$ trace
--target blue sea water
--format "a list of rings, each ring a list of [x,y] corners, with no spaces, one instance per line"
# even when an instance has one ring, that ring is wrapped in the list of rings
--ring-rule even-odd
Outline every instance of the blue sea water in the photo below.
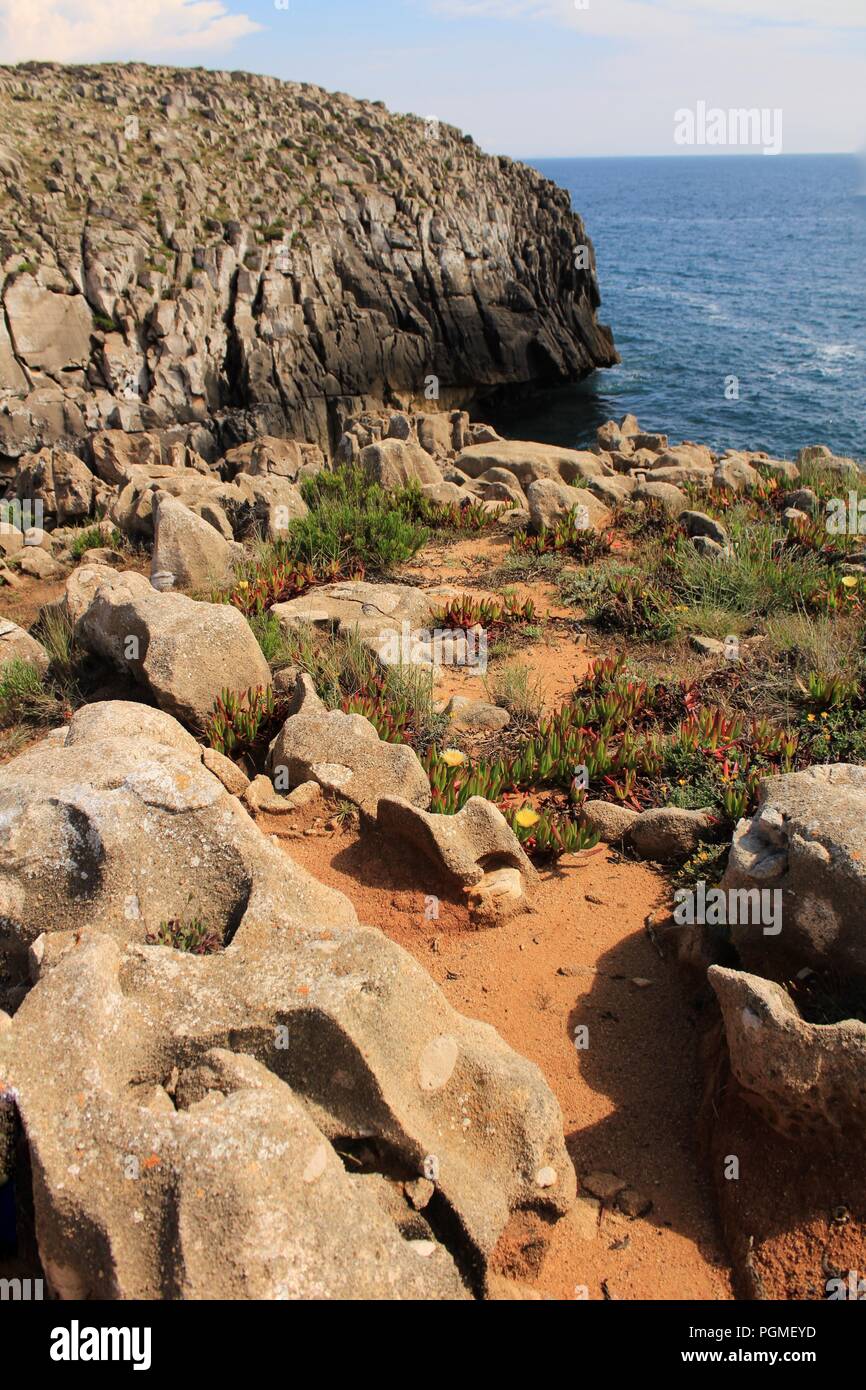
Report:
[[[611,325],[623,365],[595,373],[578,386],[549,393],[530,407],[516,407],[494,420],[509,435],[571,445],[591,443],[598,422],[633,411],[643,427],[721,447],[750,447],[788,458],[805,444],[822,442],[844,456],[866,457],[866,170],[856,156],[756,156],[539,160],[534,166],[570,192],[595,247],[602,300],[600,320]],[[739,400],[725,399],[725,378],[739,379]]]

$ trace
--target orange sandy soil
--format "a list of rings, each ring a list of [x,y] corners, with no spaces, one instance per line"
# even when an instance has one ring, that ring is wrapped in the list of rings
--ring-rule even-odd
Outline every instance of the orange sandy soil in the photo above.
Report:
[[[650,867],[621,860],[609,850],[569,857],[544,875],[530,911],[493,930],[474,930],[461,899],[431,880],[431,867],[400,849],[399,856],[372,831],[360,839],[356,829],[286,835],[283,818],[261,818],[262,829],[278,834],[291,857],[351,899],[361,920],[377,926],[416,957],[459,1011],[492,1024],[510,1045],[537,1064],[560,1101],[569,1150],[579,1178],[597,1170],[612,1172],[653,1201],[648,1215],[633,1219],[583,1198],[570,1215],[552,1227],[536,1216],[522,1215],[504,1236],[497,1254],[498,1270],[553,1298],[722,1299],[732,1297],[727,1264],[696,1142],[696,1117],[700,1096],[695,1022],[673,966],[661,961],[643,926],[646,915],[665,895],[665,880]],[[439,921],[424,919],[425,893],[441,895]],[[578,1052],[572,1038],[581,1023],[589,1026],[589,1048]]]
[[[477,599],[488,597],[501,599],[504,586],[520,604],[531,598],[538,615],[538,624],[543,630],[539,639],[525,643],[501,658],[491,653],[490,665],[521,664],[529,667],[537,683],[542,702],[548,710],[556,709],[569,698],[575,679],[585,673],[590,660],[584,637],[576,631],[577,611],[558,602],[555,586],[547,579],[500,584],[494,589],[485,587],[493,573],[503,565],[510,551],[510,538],[500,535],[474,537],[451,544],[431,543],[395,577],[397,581],[415,583],[424,588],[448,585]],[[470,668],[443,667],[436,685],[436,699],[446,699],[458,694],[473,699],[490,699],[484,677]]]

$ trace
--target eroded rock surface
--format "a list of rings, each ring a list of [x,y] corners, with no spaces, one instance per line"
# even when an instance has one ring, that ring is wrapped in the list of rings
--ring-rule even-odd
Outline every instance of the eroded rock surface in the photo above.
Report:
[[[13,459],[53,441],[82,442],[93,429],[200,430],[229,447],[260,434],[289,435],[329,447],[338,441],[343,413],[405,397],[426,408],[432,379],[442,405],[463,404],[481,389],[514,383],[565,383],[618,360],[609,330],[596,321],[599,296],[592,246],[566,192],[525,166],[483,154],[469,137],[441,123],[386,112],[384,106],[269,77],[132,64],[67,67],[33,63],[0,69],[0,125],[5,139],[0,184],[6,234],[0,285],[0,454]],[[588,266],[577,269],[577,247],[586,247]]]
[[[781,891],[782,929],[777,936],[766,936],[760,923],[742,923],[732,928],[733,940],[746,967],[782,979],[785,971],[807,965],[866,980],[866,768],[854,764],[816,765],[798,773],[769,778],[761,784],[757,814],[737,825],[722,888]]]
[[[483,1291],[487,1259],[515,1209],[529,1207],[559,1215],[574,1201],[575,1175],[563,1143],[561,1111],[536,1068],[512,1052],[489,1026],[464,1019],[451,1008],[421,966],[374,928],[358,927],[351,904],[295,867],[201,763],[198,744],[162,712],[109,703],[80,712],[68,727],[0,769],[0,792],[12,867],[4,879],[2,921],[29,950],[32,988],[0,1033],[0,1084],[15,1100],[31,1154],[39,1254],[52,1290],[62,1298],[445,1298]],[[228,949],[201,958],[143,941],[142,927],[179,910],[186,916],[235,916]],[[120,895],[133,883],[142,915],[124,914]],[[421,1211],[406,1195],[421,1178],[432,1186]]]

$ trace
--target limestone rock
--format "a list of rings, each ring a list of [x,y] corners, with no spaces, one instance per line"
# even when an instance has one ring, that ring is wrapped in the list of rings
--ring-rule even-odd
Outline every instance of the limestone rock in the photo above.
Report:
[[[400,795],[421,809],[429,805],[431,794],[427,776],[417,756],[409,746],[381,741],[373,725],[363,716],[326,708],[309,684],[299,680],[297,712],[291,714],[270,746],[267,767],[272,776],[281,771],[286,789],[311,780],[318,782],[324,790],[350,802],[371,817],[375,817],[379,798]]]
[[[348,581],[335,584],[318,586],[307,594],[295,599],[273,605],[270,611],[284,628],[290,630],[309,623],[329,631],[345,634],[352,632],[386,664],[399,664],[403,646],[407,646],[406,661],[411,657],[411,642],[402,643],[404,630],[408,639],[421,630],[429,628],[432,613],[431,600],[424,591],[410,585],[376,584],[366,581]],[[397,662],[389,660],[395,652]]]
[[[828,1132],[856,1140],[866,1122],[866,1097],[862,1081],[866,1070],[866,1023],[856,1019],[830,1024],[812,1024],[802,1019],[790,995],[779,984],[750,974],[711,964],[707,976],[720,1002],[732,1071],[750,1102],[776,1130],[798,1141],[825,1137]]]
[[[527,905],[528,892],[537,880],[537,873],[501,812],[492,803],[481,797],[471,797],[460,811],[452,815],[431,814],[396,795],[380,798],[377,814],[377,827],[385,837],[401,837],[419,850],[441,871],[463,887],[476,889],[476,902],[489,903],[492,915],[499,918]],[[519,892],[515,898],[510,886],[514,884],[514,873],[485,885],[484,879],[503,870],[516,871]]]
[[[780,978],[804,965],[831,970],[842,978],[866,980],[866,933],[862,906],[866,897],[866,769],[857,765],[817,765],[796,773],[772,777],[760,783],[758,808],[753,818],[740,821],[735,830],[729,862],[721,885],[725,889],[768,889],[782,892],[782,931],[776,936],[766,935],[760,925],[743,924],[731,927],[732,938],[746,967]]]
[[[201,726],[223,689],[240,693],[270,684],[270,672],[257,641],[243,615],[231,605],[199,602],[181,594],[157,592],[140,573],[128,571],[119,574],[103,566],[81,566],[66,585],[66,608],[84,645],[147,688],[162,709],[196,726]]]
[[[723,547],[728,541],[728,534],[724,526],[715,519],[701,512],[686,510],[678,518],[679,522],[685,529],[688,535],[693,538],[700,536],[708,537]]]
[[[600,529],[610,521],[610,511],[586,488],[575,488],[551,479],[542,479],[530,483],[526,492],[532,527],[535,531],[554,527],[567,516],[571,510],[576,509],[578,517],[582,518],[588,528]]]
[[[18,942],[31,942],[31,988],[0,1038],[0,1087],[12,1087],[30,1150],[40,1258],[52,1291],[60,1298],[454,1298],[483,1292],[486,1263],[513,1214],[530,1206],[551,1217],[569,1210],[575,1186],[558,1106],[537,1068],[512,1052],[491,1028],[457,1015],[420,965],[376,929],[359,927],[348,900],[315,882],[273,844],[189,749],[189,735],[154,710],[129,734],[118,732],[132,716],[110,703],[71,724],[61,743],[50,739],[0,768],[4,857],[2,921]],[[144,928],[174,915],[207,920],[229,944],[215,955],[197,956],[144,942]],[[401,1197],[403,1217],[394,1214],[394,1191],[423,1177],[434,1184],[437,1202],[453,1217],[438,1235]],[[357,1174],[340,1156],[362,1149],[372,1164],[369,1175]],[[465,1094],[473,1096],[471,1123],[459,1123]]]
[[[598,834],[601,841],[605,843],[616,843],[628,836],[631,829],[638,817],[638,812],[629,807],[598,800],[587,800],[581,810],[581,819],[587,829]]]
[[[447,427],[453,410],[495,386],[567,383],[618,360],[609,330],[597,321],[600,296],[593,256],[576,270],[573,247],[592,245],[568,193],[525,165],[485,155],[469,137],[442,122],[432,143],[423,118],[391,115],[381,105],[266,76],[136,64],[100,64],[98,70],[47,64],[0,69],[0,105],[6,115],[0,193],[8,251],[0,341],[0,389],[14,409],[0,412],[0,453],[12,457],[99,430],[208,431],[214,459],[258,436],[296,438],[328,451],[346,413],[377,407],[413,422],[413,406],[429,415],[431,381]],[[36,137],[34,118],[49,131],[61,131],[73,106],[85,138],[73,143]],[[123,111],[144,114],[140,141],[123,139]],[[119,215],[111,190],[117,185],[133,215]],[[22,253],[40,265],[38,277],[18,270]],[[417,429],[432,443],[433,428],[416,422]],[[475,436],[461,420],[462,438]]]
[[[517,440],[503,440],[488,444],[474,444],[465,449],[456,459],[456,467],[472,478],[477,478],[494,468],[512,472],[524,490],[534,481],[546,479],[572,484],[577,477],[584,480],[612,474],[613,469],[592,453],[534,442]]]
[[[388,489],[397,490],[412,482],[423,484],[438,484],[441,480],[440,470],[425,451],[416,443],[393,438],[369,446],[361,452],[360,463],[373,479]]]
[[[12,339],[17,356],[30,367],[54,376],[68,369],[86,367],[90,357],[92,322],[92,313],[82,294],[56,293],[40,286],[30,274],[24,273],[16,276],[6,287],[3,298]]]
[[[155,492],[154,497],[154,545],[152,557],[152,575],[172,575],[174,588],[204,591],[224,585],[230,577],[235,556],[233,545],[215,528],[167,493]]]
[[[640,854],[646,858],[664,862],[686,858],[695,851],[701,839],[705,838],[714,823],[711,810],[691,810],[668,806],[642,811],[630,826],[631,841]]]
[[[11,661],[22,661],[33,667],[43,675],[47,672],[50,662],[49,654],[42,645],[27,632],[10,620],[0,618],[0,667]]]

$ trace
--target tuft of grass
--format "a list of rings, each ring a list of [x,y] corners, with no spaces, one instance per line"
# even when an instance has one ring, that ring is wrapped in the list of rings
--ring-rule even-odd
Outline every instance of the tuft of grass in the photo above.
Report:
[[[816,598],[826,584],[827,569],[814,554],[783,550],[773,529],[764,525],[748,523],[731,527],[732,554],[723,558],[700,555],[688,539],[681,538],[660,566],[659,575],[669,586],[675,602],[688,607],[723,610],[753,618],[800,610]]]
[[[120,541],[120,533],[115,530],[112,535],[110,542],[107,542],[98,526],[91,526],[80,529],[73,538],[69,546],[70,551],[75,560],[80,560],[87,551],[102,547],[109,543],[116,546]]]
[[[485,680],[485,690],[490,700],[495,704],[504,708],[519,722],[535,722],[540,718],[544,703],[544,692],[540,677],[534,674],[528,666],[518,662],[509,662],[491,671]]]
[[[64,705],[53,687],[47,683],[38,670],[26,661],[16,659],[6,662],[0,669],[0,727],[6,728],[19,724],[39,726],[62,723],[64,716]]]

